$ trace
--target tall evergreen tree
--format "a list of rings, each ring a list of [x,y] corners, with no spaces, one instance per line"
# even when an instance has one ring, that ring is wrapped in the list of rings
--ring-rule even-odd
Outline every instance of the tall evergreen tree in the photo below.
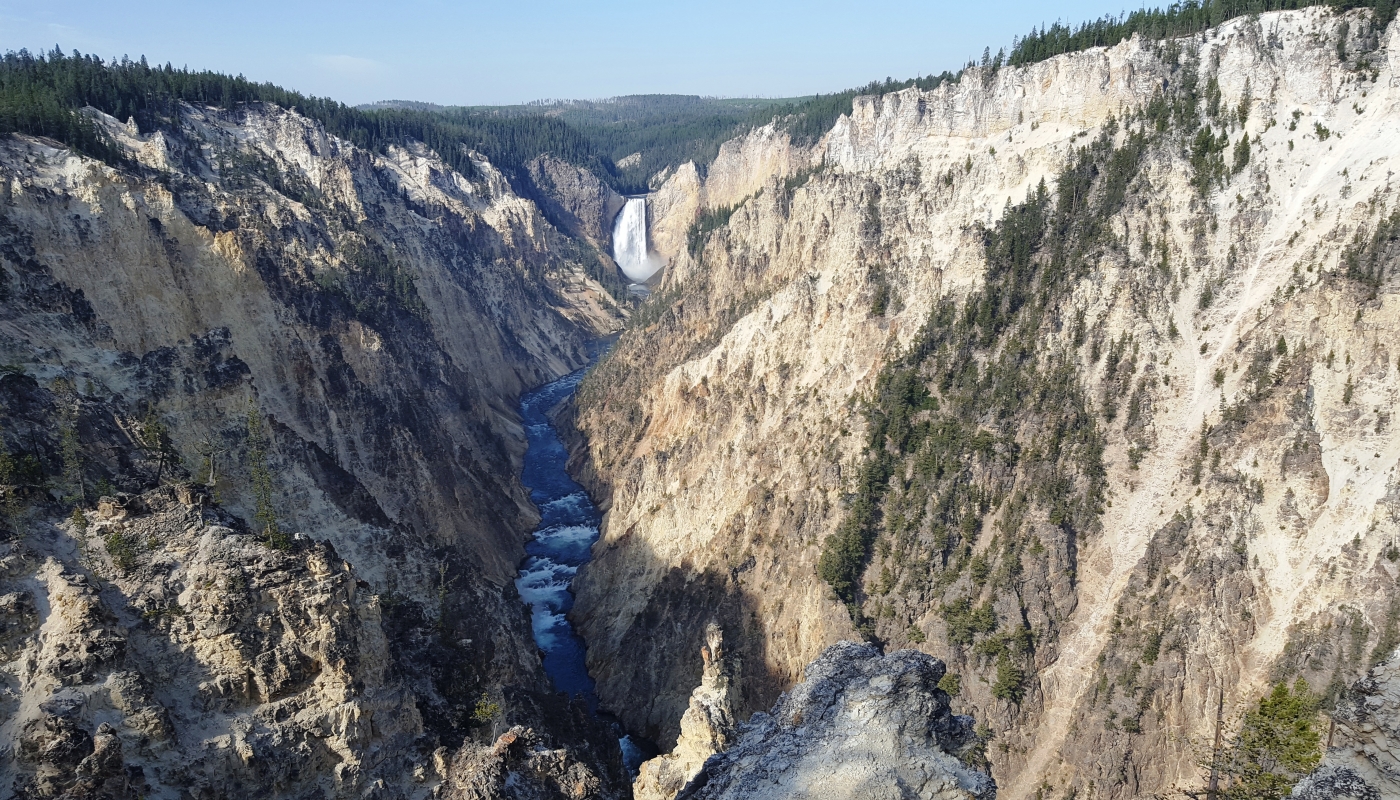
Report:
[[[1316,725],[1319,699],[1301,677],[1291,689],[1286,683],[1279,683],[1246,714],[1239,731],[1229,744],[1218,765],[1219,772],[1227,781],[1220,795],[1228,800],[1278,800],[1289,795],[1295,783],[1317,766],[1321,758],[1320,735]]]

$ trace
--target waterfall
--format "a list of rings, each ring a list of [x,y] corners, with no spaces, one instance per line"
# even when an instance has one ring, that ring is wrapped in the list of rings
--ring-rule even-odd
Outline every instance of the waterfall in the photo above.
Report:
[[[615,220],[613,232],[613,245],[615,261],[628,279],[636,283],[643,283],[658,271],[661,265],[660,260],[648,252],[647,243],[646,216],[646,201],[644,197],[629,198]]]

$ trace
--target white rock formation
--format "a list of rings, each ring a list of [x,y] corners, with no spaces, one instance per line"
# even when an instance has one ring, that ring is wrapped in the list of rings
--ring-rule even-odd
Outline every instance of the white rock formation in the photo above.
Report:
[[[1373,638],[1386,627],[1397,564],[1384,556],[1397,531],[1381,502],[1398,482],[1400,431],[1391,421],[1400,379],[1389,331],[1400,329],[1400,287],[1388,276],[1376,291],[1347,276],[1341,255],[1358,236],[1368,237],[1397,206],[1400,24],[1372,31],[1365,11],[1341,15],[1321,7],[1242,18],[1170,44],[1139,39],[992,73],[969,69],[959,83],[862,99],[813,150],[796,149],[776,127],[732,144],[708,172],[731,177],[763,164],[768,180],[704,179],[681,167],[655,195],[654,243],[671,262],[658,295],[671,304],[649,329],[628,334],[580,392],[579,426],[589,436],[582,471],[609,509],[594,561],[579,579],[577,617],[604,703],[666,745],[676,738],[694,676],[672,656],[699,645],[695,604],[724,609],[721,618],[743,663],[741,715],[764,708],[829,643],[856,635],[847,612],[814,576],[822,542],[839,527],[856,488],[867,431],[860,409],[884,367],[909,346],[940,301],[958,303],[984,284],[984,231],[1044,180],[1053,182],[1072,154],[1108,130],[1120,146],[1159,92],[1184,92],[1194,74],[1196,113],[1226,142],[1226,179],[1203,194],[1192,184],[1191,129],[1151,149],[1126,204],[1107,225],[1113,242],[1075,285],[1037,346],[1070,353],[1105,434],[1105,501],[1096,529],[1072,536],[1041,514],[1020,529],[1045,545],[1009,590],[962,583],[929,588],[944,568],[877,541],[863,587],[862,611],[877,635],[895,645],[927,647],[962,673],[961,705],[998,732],[990,756],[1005,797],[1028,798],[1047,785],[1124,797],[1200,787],[1190,741],[1209,735],[1221,685],[1234,715],[1281,671],[1323,686],[1360,668],[1337,639],[1345,624]],[[1021,703],[994,697],[995,663],[949,641],[945,601],[987,602],[1001,626],[1023,621],[1038,633]],[[1132,377],[1112,420],[1105,410],[1117,393],[1101,346],[1130,341]],[[683,238],[696,212],[740,204],[693,258]],[[997,558],[1001,512],[990,507],[970,557]],[[1249,137],[1249,163],[1231,173],[1234,147]],[[1254,404],[1256,380],[1277,375],[1267,399]],[[1081,312],[1088,338],[1077,344],[1071,332]],[[1128,396],[1137,392],[1134,429],[1126,424]],[[926,522],[916,540],[935,540]]]
[[[738,721],[735,716],[737,696],[733,671],[723,647],[723,634],[718,625],[711,623],[706,629],[706,644],[701,650],[703,668],[701,682],[692,693],[689,706],[681,719],[679,737],[673,751],[642,763],[633,788],[635,800],[671,800],[699,771],[709,757],[726,750],[734,743]]]
[[[769,714],[759,713],[741,727],[736,745],[706,762],[702,772],[677,796],[681,800],[858,800],[891,797],[925,800],[995,800],[997,787],[988,775],[962,760],[980,746],[970,718],[951,714],[947,695],[937,687],[945,672],[941,661],[909,649],[883,657],[874,647],[846,642],[834,645],[809,667],[807,678],[780,699]]]

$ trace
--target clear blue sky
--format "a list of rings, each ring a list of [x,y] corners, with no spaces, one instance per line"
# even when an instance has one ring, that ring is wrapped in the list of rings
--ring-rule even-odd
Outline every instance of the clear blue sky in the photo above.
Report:
[[[1080,21],[1141,6],[1121,0],[980,0],[953,2],[894,0],[775,2],[767,0],[713,0],[703,3],[566,0],[507,0],[455,3],[415,0],[393,3],[239,0],[209,1],[0,0],[0,50],[49,50],[55,45],[110,57],[145,55],[153,62],[223,71],[354,104],[381,99],[413,99],[449,104],[505,104],[544,98],[597,98],[636,93],[679,93],[724,96],[789,96],[835,91],[889,76],[903,78],[955,69],[989,45],[995,50],[1041,22]]]

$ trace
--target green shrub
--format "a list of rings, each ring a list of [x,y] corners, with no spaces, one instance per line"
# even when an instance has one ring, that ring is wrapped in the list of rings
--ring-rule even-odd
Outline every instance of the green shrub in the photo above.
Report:
[[[948,629],[948,639],[951,644],[971,645],[977,633],[989,634],[996,630],[997,622],[995,613],[990,603],[986,603],[974,608],[970,599],[963,598],[942,606],[941,612]]]
[[[246,418],[247,434],[246,441],[250,483],[255,500],[255,522],[264,543],[276,550],[288,550],[291,546],[291,537],[279,527],[273,500],[275,477],[267,462],[268,441],[262,417],[254,401],[250,399]]]
[[[475,705],[472,715],[473,720],[478,723],[483,724],[490,722],[501,714],[502,710],[501,706],[491,700],[488,694],[483,693],[481,697]]]
[[[139,543],[137,539],[127,536],[122,526],[115,526],[103,541],[109,555],[118,572],[124,575],[130,572],[134,568],[136,556],[139,550]]]
[[[748,198],[734,204],[712,209],[702,209],[697,218],[687,231],[687,248],[692,257],[698,257],[709,233],[727,225],[733,214]]]
[[[1368,232],[1363,228],[1359,229],[1341,256],[1342,271],[1345,276],[1370,289],[1368,299],[1373,299],[1385,279],[1387,266],[1395,263],[1400,256],[1400,208],[1378,223],[1374,230]]]
[[[1233,148],[1233,158],[1232,173],[1238,173],[1248,165],[1251,155],[1251,151],[1249,137],[1245,133]]]
[[[1191,142],[1189,150],[1189,161],[1192,171],[1191,183],[1202,197],[1208,195],[1212,189],[1223,180],[1226,170],[1223,154],[1228,145],[1228,136],[1222,132],[1219,136],[1215,135],[1209,126],[1201,127]]]
[[[1152,630],[1148,633],[1141,660],[1143,664],[1150,665],[1154,664],[1160,654],[1161,643],[1164,635],[1162,629],[1158,628]]]
[[[960,693],[961,682],[959,674],[947,671],[937,684],[937,688],[945,692],[951,697],[957,697]]]
[[[889,304],[891,293],[891,288],[881,272],[876,280],[875,278],[875,287],[872,299],[870,312],[871,316],[882,317],[886,314]]]
[[[1014,664],[1009,654],[1003,653],[998,658],[996,670],[996,677],[992,687],[993,696],[1012,703],[1019,704],[1024,695],[1026,678],[1024,670]]]

